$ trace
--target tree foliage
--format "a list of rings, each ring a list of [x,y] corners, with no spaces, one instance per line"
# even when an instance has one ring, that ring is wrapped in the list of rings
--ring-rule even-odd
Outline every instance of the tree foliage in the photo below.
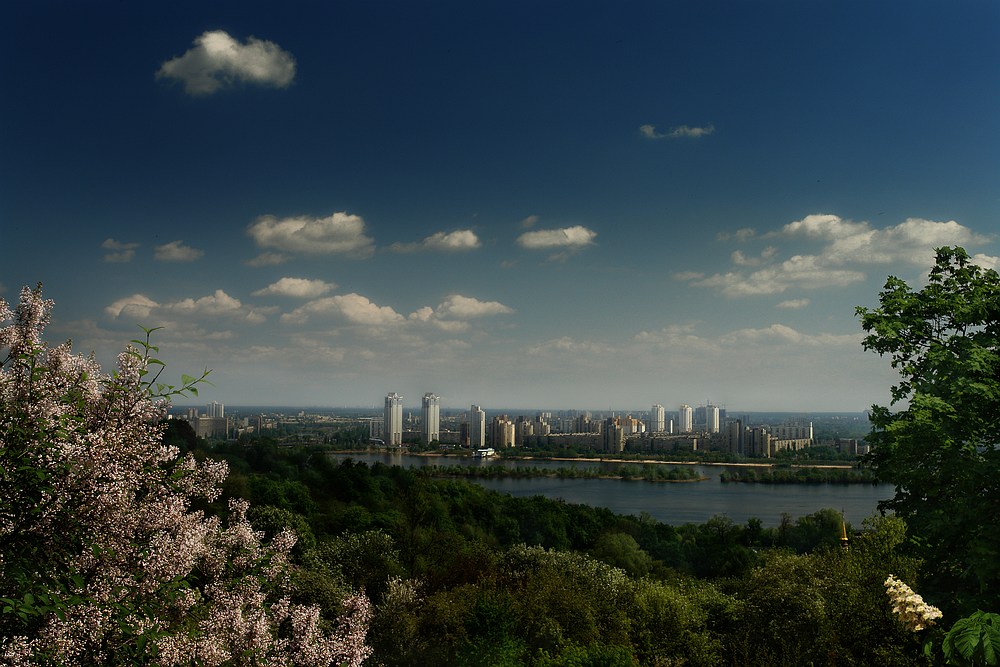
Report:
[[[887,280],[876,309],[857,308],[865,332],[864,347],[887,357],[902,378],[892,389],[892,403],[905,406],[895,411],[885,406],[872,406],[871,452],[867,459],[880,479],[896,485],[896,495],[882,506],[906,520],[922,555],[928,560],[928,590],[942,596],[941,603],[959,611],[971,611],[977,606],[997,607],[1000,602],[1000,533],[993,518],[1000,503],[1000,296],[1000,275],[977,266],[962,248],[939,248],[927,285],[916,291],[894,276]]]
[[[288,558],[296,536],[284,529],[265,542],[246,519],[247,502],[232,499],[227,520],[192,509],[192,501],[211,502],[217,498],[227,471],[225,463],[179,455],[178,447],[162,443],[163,401],[155,398],[184,390],[160,383],[148,368],[162,367],[147,340],[119,355],[117,372],[106,376],[93,358],[73,354],[69,342],[51,348],[41,338],[53,304],[37,289],[25,288],[14,312],[0,299],[0,338],[0,353],[7,352],[0,366],[0,595],[0,663],[70,665],[118,664],[199,665],[300,665],[359,664],[369,651],[364,642],[370,610],[363,594],[344,598],[344,612],[333,626],[326,627],[316,608],[293,603],[287,584]],[[184,378],[184,387],[199,380]]]

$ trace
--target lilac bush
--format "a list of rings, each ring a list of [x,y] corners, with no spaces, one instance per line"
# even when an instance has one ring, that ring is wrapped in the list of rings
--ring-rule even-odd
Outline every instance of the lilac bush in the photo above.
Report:
[[[94,358],[73,354],[70,343],[50,347],[41,339],[53,305],[37,289],[24,288],[15,310],[0,298],[0,384],[0,664],[301,665],[360,664],[371,652],[364,642],[372,609],[363,592],[344,599],[342,617],[325,626],[316,609],[291,602],[288,556],[296,537],[287,530],[266,543],[246,519],[247,503],[233,500],[226,522],[192,509],[192,500],[216,501],[228,471],[225,463],[180,457],[178,448],[162,445],[160,422],[167,404],[147,379],[151,347],[130,347],[119,355],[117,372],[105,374]]]

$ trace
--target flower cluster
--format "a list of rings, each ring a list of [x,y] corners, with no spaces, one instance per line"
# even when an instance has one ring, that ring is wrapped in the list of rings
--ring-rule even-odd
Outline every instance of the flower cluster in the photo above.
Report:
[[[52,302],[41,298],[41,290],[24,288],[16,311],[0,298],[0,335],[0,590],[11,608],[0,617],[0,664],[30,664],[47,660],[60,664],[90,663],[188,665],[193,660],[205,665],[237,664],[302,665],[359,664],[371,652],[364,643],[371,612],[364,594],[349,597],[332,633],[322,632],[318,609],[288,601],[288,557],[296,537],[287,531],[268,542],[246,520],[247,503],[232,501],[227,523],[191,508],[192,499],[216,500],[228,471],[225,464],[179,457],[177,449],[161,445],[163,407],[143,383],[145,364],[141,350],[130,349],[119,355],[117,372],[106,375],[93,358],[73,354],[69,343],[49,348],[42,340],[42,330],[49,320]]]
[[[894,612],[905,627],[914,632],[918,631],[935,624],[936,620],[942,617],[942,612],[937,608],[924,602],[921,596],[917,594],[908,586],[893,575],[889,575],[884,583]]]

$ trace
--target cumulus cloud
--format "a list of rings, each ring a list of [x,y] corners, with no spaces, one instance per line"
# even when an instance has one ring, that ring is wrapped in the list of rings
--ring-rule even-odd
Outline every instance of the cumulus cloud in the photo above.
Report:
[[[985,269],[1000,270],[1000,257],[986,255],[981,253],[972,256],[971,258],[972,262]]]
[[[513,309],[497,301],[481,301],[477,299],[456,294],[449,296],[435,308],[425,306],[410,314],[409,319],[413,321],[428,323],[442,330],[456,333],[469,329],[468,320],[483,317],[515,313]]]
[[[103,249],[111,251],[104,255],[103,261],[110,263],[124,263],[129,262],[135,257],[135,249],[140,245],[137,243],[125,243],[119,242],[111,238],[107,238],[101,245]]]
[[[807,298],[803,298],[799,299],[794,299],[778,302],[775,307],[785,309],[800,309],[807,306],[812,302]]]
[[[155,247],[154,252],[154,257],[157,261],[178,262],[189,262],[197,260],[205,254],[202,250],[185,245],[182,240],[176,240],[169,243]]]
[[[194,40],[194,46],[182,55],[164,62],[156,74],[158,78],[174,79],[182,82],[186,93],[197,96],[208,95],[240,83],[270,86],[281,88],[289,86],[295,75],[295,59],[273,42],[251,37],[244,42],[239,42],[223,30],[205,32]]]
[[[764,328],[749,328],[737,330],[720,337],[720,343],[727,345],[738,345],[750,342],[754,343],[787,344],[812,347],[824,347],[841,346],[852,347],[859,344],[863,336],[861,333],[841,334],[822,333],[818,334],[806,334],[786,325],[776,323]]]
[[[830,264],[877,264],[906,263],[920,266],[933,264],[934,248],[946,245],[965,245],[988,242],[988,237],[977,234],[955,221],[938,222],[919,218],[910,218],[897,225],[879,229],[873,227],[867,222],[855,222],[843,219],[835,215],[822,214],[807,216],[801,220],[786,224],[778,234],[787,237],[802,237],[824,241],[828,244],[820,253],[823,262]]]
[[[363,296],[355,293],[344,295],[339,295],[317,299],[309,302],[291,312],[281,316],[281,320],[286,323],[297,324],[306,323],[312,315],[335,316],[342,317],[352,324],[379,326],[393,325],[405,321],[404,317],[388,306],[379,306]]]
[[[256,324],[266,320],[265,314],[270,309],[256,309],[245,307],[240,301],[220,289],[211,294],[197,299],[186,298],[176,302],[161,304],[141,294],[137,294],[117,300],[105,308],[105,313],[113,319],[148,319],[152,317],[189,317],[216,316],[229,317]]]
[[[646,124],[639,127],[640,132],[645,138],[654,140],[665,139],[690,138],[698,138],[712,134],[715,130],[714,126],[710,125],[698,127],[693,127],[685,125],[677,126],[666,132],[661,132],[656,129],[655,125],[650,124]]]
[[[365,232],[365,222],[360,216],[341,212],[336,212],[324,218],[294,217],[279,219],[273,216],[263,216],[248,228],[247,232],[255,241],[259,247],[281,251],[308,254],[340,254],[362,258],[370,257],[374,250],[374,242]]]
[[[311,299],[319,297],[336,288],[336,284],[323,281],[288,277],[284,277],[264,288],[253,292],[253,296],[268,296],[272,295]]]
[[[593,231],[580,225],[557,229],[531,231],[523,233],[517,238],[517,242],[521,247],[529,249],[552,249],[565,248],[576,249],[592,244],[594,238],[598,235]]]
[[[730,297],[778,294],[791,288],[810,289],[834,286],[844,286],[863,281],[866,276],[862,271],[824,266],[816,256],[806,255],[797,255],[779,264],[759,269],[748,274],[738,272],[720,273],[692,282],[695,286],[719,288],[725,294]]]
[[[850,221],[831,214],[813,214],[787,224],[778,230],[764,234],[761,238],[798,240],[816,245],[816,252],[809,254],[797,254],[784,261],[777,261],[778,250],[773,246],[766,247],[756,258],[738,249],[730,257],[735,270],[703,277],[693,273],[674,276],[691,281],[692,285],[719,289],[728,296],[740,296],[778,294],[792,288],[810,289],[845,286],[866,280],[865,266],[903,264],[930,266],[934,258],[934,248],[946,245],[963,245],[986,242],[987,238],[954,221],[941,222],[911,217],[898,225],[876,228],[865,222]],[[799,307],[791,300],[781,307]]]
[[[395,243],[389,248],[394,251],[402,253],[422,251],[444,251],[449,252],[470,250],[479,248],[481,244],[477,235],[471,230],[457,230],[449,233],[438,232],[417,243]]]

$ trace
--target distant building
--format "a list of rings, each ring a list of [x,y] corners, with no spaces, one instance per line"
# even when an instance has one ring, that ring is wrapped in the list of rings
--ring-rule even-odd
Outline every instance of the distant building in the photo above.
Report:
[[[224,410],[224,404],[214,401],[206,406],[206,416],[214,418],[221,418],[225,417]]]
[[[679,433],[689,433],[693,431],[693,409],[687,403],[680,406],[678,413],[678,429]]]
[[[390,446],[402,444],[403,423],[402,398],[394,392],[388,394],[385,399],[384,416],[383,437],[385,444]]]
[[[665,431],[665,410],[663,406],[658,404],[654,404],[651,409],[648,431],[652,433],[661,433]]]
[[[720,412],[719,407],[709,403],[705,409],[705,431],[708,433],[720,433]]]
[[[471,405],[469,424],[470,447],[474,449],[484,448],[486,444],[486,415],[479,405]]]
[[[422,432],[423,441],[427,444],[436,441],[440,441],[440,398],[432,393],[425,393],[422,402],[423,415]]]
[[[614,417],[610,417],[604,421],[603,439],[604,451],[609,452],[618,453],[624,451],[625,437],[620,418]]]
[[[501,415],[493,418],[490,424],[490,444],[495,448],[506,448],[515,446],[515,424],[505,415]]]

